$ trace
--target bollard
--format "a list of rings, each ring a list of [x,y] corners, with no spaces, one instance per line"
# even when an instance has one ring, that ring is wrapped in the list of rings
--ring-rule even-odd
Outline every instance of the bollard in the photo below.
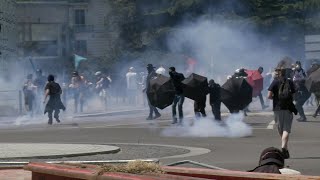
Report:
[[[19,90],[19,113],[21,116],[22,112],[22,92],[23,91]]]

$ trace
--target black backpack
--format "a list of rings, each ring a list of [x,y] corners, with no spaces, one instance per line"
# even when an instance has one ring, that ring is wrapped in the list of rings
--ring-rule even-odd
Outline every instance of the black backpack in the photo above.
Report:
[[[280,105],[287,105],[291,102],[293,97],[292,98],[291,86],[289,80],[285,79],[283,80],[281,80],[278,93],[278,97],[280,102]]]

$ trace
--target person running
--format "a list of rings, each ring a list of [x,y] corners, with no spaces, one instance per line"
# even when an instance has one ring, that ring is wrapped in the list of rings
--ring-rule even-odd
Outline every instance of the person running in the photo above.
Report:
[[[285,158],[286,159],[290,158],[290,155],[288,150],[288,146],[289,134],[291,133],[291,129],[293,117],[293,113],[297,114],[297,111],[293,103],[293,96],[295,92],[295,90],[293,82],[289,79],[285,78],[286,74],[286,73],[285,69],[277,69],[278,72],[279,70],[279,78],[275,78],[268,89],[268,98],[273,100],[273,108],[275,121],[277,125],[278,128],[278,132],[281,138],[282,142],[282,152]]]
[[[64,112],[66,109],[61,100],[62,89],[61,88],[59,84],[54,81],[54,77],[53,75],[49,75],[47,79],[48,79],[48,83],[46,84],[45,91],[44,103],[45,103],[48,97],[49,96],[50,96],[49,100],[46,104],[44,114],[48,113],[48,124],[51,125],[52,125],[53,115],[53,111],[54,113],[54,117],[58,123],[60,123],[59,114],[61,108]]]

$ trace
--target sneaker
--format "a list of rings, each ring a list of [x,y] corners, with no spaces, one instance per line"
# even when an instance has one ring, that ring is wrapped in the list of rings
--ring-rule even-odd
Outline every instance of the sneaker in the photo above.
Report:
[[[287,149],[283,148],[282,149],[282,153],[284,157],[284,159],[289,159],[290,157],[289,151]]]
[[[145,119],[147,120],[152,120],[154,119],[150,116]]]
[[[177,124],[178,123],[177,118],[176,120],[175,118],[171,124]]]
[[[317,114],[315,114],[313,115],[311,116],[315,118],[317,117]]]
[[[49,120],[48,123],[48,125],[52,125],[52,120]]]
[[[156,114],[154,118],[155,119],[160,118],[158,117],[162,117],[161,116],[160,112],[159,114]]]
[[[57,123],[60,123],[61,122],[58,118],[56,119]]]
[[[307,120],[307,118],[303,117],[305,118],[301,117],[296,120],[299,122],[306,122]]]

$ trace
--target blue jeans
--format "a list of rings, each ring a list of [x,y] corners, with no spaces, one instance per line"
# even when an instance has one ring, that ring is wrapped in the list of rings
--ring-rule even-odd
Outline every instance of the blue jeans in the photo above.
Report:
[[[172,115],[174,123],[178,122],[177,121],[177,118],[176,107],[178,104],[179,121],[181,123],[183,119],[183,105],[185,97],[182,95],[175,95],[175,96],[172,106]]]

